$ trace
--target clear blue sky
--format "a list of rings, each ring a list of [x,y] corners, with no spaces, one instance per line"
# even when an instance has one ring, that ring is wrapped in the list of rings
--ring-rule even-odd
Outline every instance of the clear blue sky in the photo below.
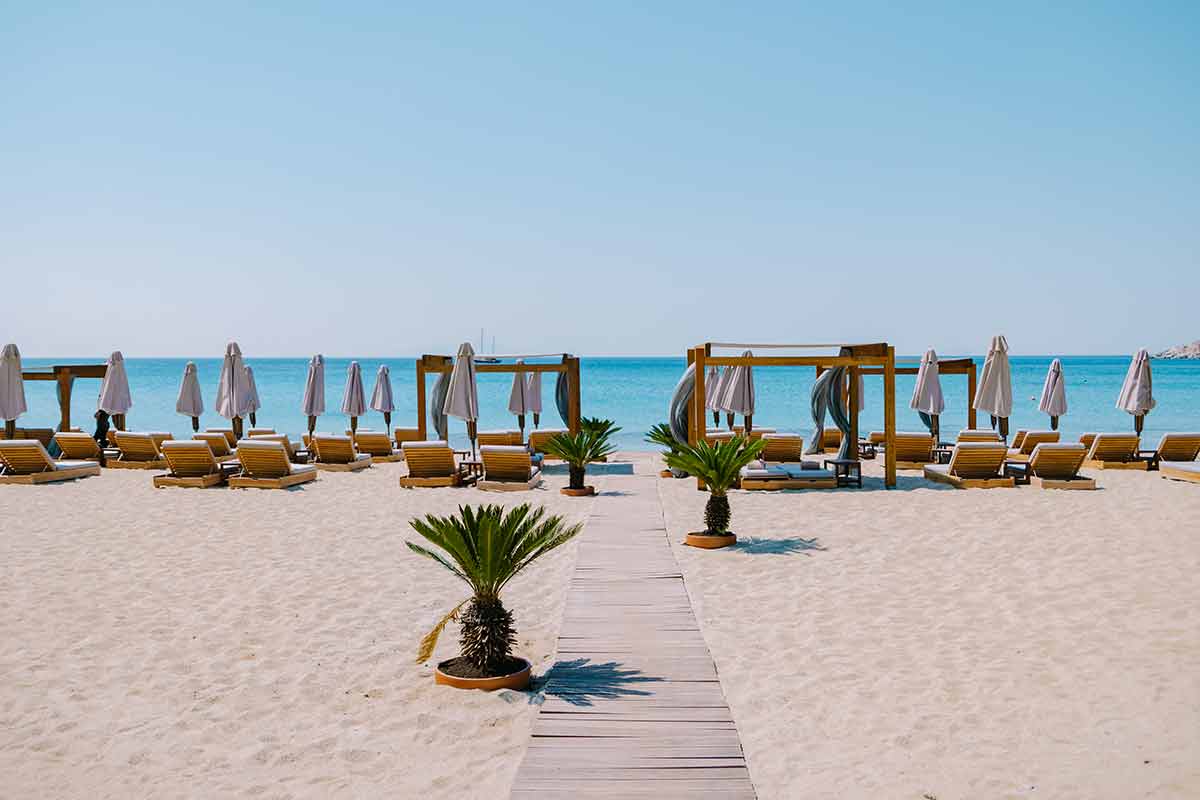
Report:
[[[504,351],[570,350],[586,354],[675,354],[702,340],[893,341],[901,351],[981,352],[993,333],[1006,333],[1015,353],[1117,353],[1200,338],[1200,3],[829,4],[759,3],[456,4],[435,10],[390,4],[183,4],[7,3],[0,32],[0,258],[6,300],[0,339],[18,342],[27,355],[219,355],[230,338],[255,355],[444,353],[485,325]]]

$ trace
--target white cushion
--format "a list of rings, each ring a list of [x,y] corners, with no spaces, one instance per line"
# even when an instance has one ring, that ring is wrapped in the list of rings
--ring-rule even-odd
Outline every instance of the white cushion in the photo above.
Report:
[[[483,445],[479,448],[481,453],[503,453],[507,452],[516,453],[528,453],[527,447],[518,445]]]
[[[431,448],[448,448],[449,446],[445,440],[425,440],[423,441],[408,441],[402,442],[402,449]]]

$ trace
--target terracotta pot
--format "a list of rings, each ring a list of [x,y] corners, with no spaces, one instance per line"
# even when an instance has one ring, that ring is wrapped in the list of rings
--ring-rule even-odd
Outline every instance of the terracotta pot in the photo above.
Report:
[[[531,675],[531,663],[527,660],[521,659],[525,665],[523,669],[505,676],[482,678],[466,678],[453,676],[443,672],[441,668],[443,662],[438,665],[435,674],[435,683],[462,689],[477,689],[487,691],[502,689],[524,690],[529,687]]]
[[[560,489],[561,494],[568,496],[577,497],[591,496],[595,494],[595,487],[589,485],[584,487],[581,489],[573,489],[568,487],[564,487]]]
[[[673,478],[673,473],[669,469],[665,469],[660,471],[659,475],[663,478]]]
[[[686,534],[685,544],[694,547],[705,549],[717,549],[731,546],[736,544],[737,540],[736,534],[732,533],[728,533],[724,535],[711,535],[700,532],[695,532]]]

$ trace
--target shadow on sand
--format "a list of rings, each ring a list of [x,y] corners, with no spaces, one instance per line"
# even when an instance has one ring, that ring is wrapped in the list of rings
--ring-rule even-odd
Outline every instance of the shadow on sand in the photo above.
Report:
[[[575,706],[591,706],[596,699],[612,699],[629,696],[649,696],[651,692],[635,688],[640,684],[662,682],[662,678],[643,675],[638,669],[624,668],[617,662],[591,663],[587,657],[573,660],[556,662],[548,672],[536,681],[533,688],[536,693],[557,697]],[[531,698],[531,702],[540,702],[540,700]]]
[[[616,462],[614,463],[592,463],[587,466],[587,476],[616,475],[634,475],[634,464],[627,462]],[[569,471],[568,465],[561,462],[543,465],[542,472],[548,475],[567,475]]]

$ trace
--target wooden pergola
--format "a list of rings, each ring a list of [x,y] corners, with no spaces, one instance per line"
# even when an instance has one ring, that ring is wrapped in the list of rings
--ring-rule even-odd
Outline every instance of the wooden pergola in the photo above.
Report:
[[[885,343],[847,345],[843,344],[748,344],[707,342],[687,351],[688,364],[695,364],[695,385],[689,422],[689,443],[694,444],[705,436],[707,417],[705,393],[705,373],[708,366],[725,367],[747,366],[752,367],[813,367],[819,370],[841,367],[849,368],[848,410],[851,428],[849,433],[852,443],[858,440],[858,374],[870,368],[884,376],[885,464],[885,484],[890,488],[896,487],[895,428],[895,348]],[[714,349],[838,349],[838,355],[713,356]]]
[[[60,410],[60,418],[59,431],[68,431],[71,427],[71,397],[75,378],[94,378],[103,379],[107,370],[107,364],[87,364],[85,365],[56,365],[48,367],[36,367],[22,370],[23,381],[55,381],[57,385]]]
[[[967,398],[968,428],[972,429],[976,427],[977,415],[973,404],[975,399],[977,380],[977,366],[974,360],[970,358],[957,358],[959,359],[938,360],[939,376],[950,374],[966,376],[968,393]],[[894,373],[900,375],[916,375],[919,371],[919,366],[910,366],[899,364],[894,367]],[[860,371],[862,375],[884,375],[882,368],[873,368],[865,368]],[[818,367],[818,376],[822,370]]]
[[[578,357],[561,353],[561,361],[557,363],[494,363],[480,362],[480,358],[496,358],[507,359],[548,357],[536,355],[477,356],[476,367],[477,374],[500,373],[510,374],[539,372],[541,373],[568,374],[568,427],[571,433],[577,433],[580,428],[581,407],[580,380],[580,361]],[[426,375],[448,373],[453,370],[454,357],[450,356],[424,354],[416,362],[417,424],[420,439],[427,439],[427,416]]]

